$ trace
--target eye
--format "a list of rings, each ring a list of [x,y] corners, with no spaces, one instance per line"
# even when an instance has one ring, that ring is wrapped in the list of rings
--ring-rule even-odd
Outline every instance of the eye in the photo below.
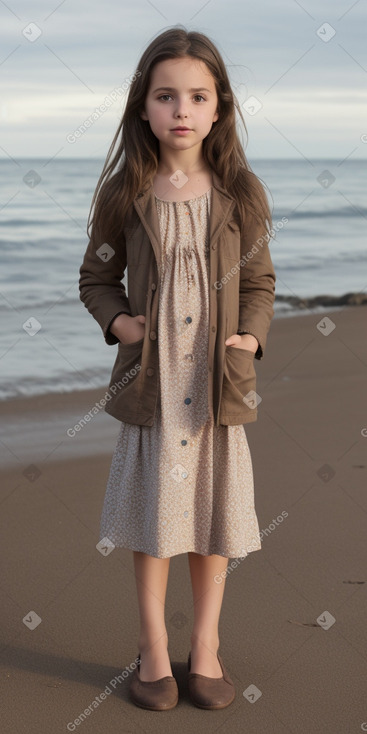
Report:
[[[163,94],[165,95],[161,95],[158,99],[163,99],[163,97],[171,97],[171,95],[167,94]]]
[[[195,98],[199,97],[205,101],[205,98],[202,96],[204,95],[198,94],[194,96],[197,97]]]

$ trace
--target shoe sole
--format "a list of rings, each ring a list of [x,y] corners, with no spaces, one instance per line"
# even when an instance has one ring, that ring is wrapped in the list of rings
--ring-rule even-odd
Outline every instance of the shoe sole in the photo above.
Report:
[[[169,706],[161,707],[152,707],[144,704],[135,700],[134,698],[130,697],[131,701],[138,707],[152,711],[164,711],[173,709],[177,705],[178,701],[178,700],[173,704]]]
[[[235,698],[235,694],[232,699],[228,702],[224,704],[218,705],[204,705],[197,702],[191,698],[191,702],[196,706],[199,708],[207,710],[217,710],[225,708],[231,704],[234,700]]]

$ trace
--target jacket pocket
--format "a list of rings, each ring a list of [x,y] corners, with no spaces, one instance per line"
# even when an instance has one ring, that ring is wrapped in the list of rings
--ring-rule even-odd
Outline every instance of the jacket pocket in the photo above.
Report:
[[[112,371],[109,387],[110,392],[117,398],[127,402],[134,408],[134,403],[137,399],[140,385],[140,376],[142,357],[143,344],[145,336],[134,342],[125,344],[121,342],[118,343],[118,350],[115,362]]]
[[[223,383],[222,392],[222,399],[225,403],[224,410],[226,414],[236,414],[244,408],[252,409],[256,407],[248,394],[251,391],[255,391],[256,387],[256,374],[254,364],[254,352],[249,350],[231,346],[226,346],[224,365]],[[248,397],[249,403],[242,399]]]
[[[119,346],[128,347],[130,347],[139,344],[139,343],[144,341],[144,335],[143,337],[136,341],[129,343],[118,342]]]

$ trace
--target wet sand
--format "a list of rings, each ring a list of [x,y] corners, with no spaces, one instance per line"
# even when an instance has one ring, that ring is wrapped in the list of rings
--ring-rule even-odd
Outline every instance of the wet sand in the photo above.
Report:
[[[2,404],[1,458],[2,632],[1,643],[2,729],[6,734],[64,732],[171,732],[173,727],[190,734],[197,727],[213,731],[280,734],[324,734],[367,731],[365,684],[367,669],[366,594],[367,345],[365,305],[328,312],[273,320],[263,361],[256,360],[257,390],[261,398],[257,422],[245,426],[254,468],[256,509],[262,534],[262,549],[241,560],[229,560],[220,626],[220,652],[236,686],[236,698],[229,708],[214,712],[194,708],[188,697],[186,675],[193,611],[187,554],[171,558],[166,605],[166,620],[172,669],[180,687],[180,704],[170,712],[149,712],[138,708],[128,699],[129,671],[136,657],[139,620],[131,550],[115,549],[107,555],[98,551],[100,514],[119,422],[101,411],[72,438],[67,433],[104,395],[105,389],[10,400]]]

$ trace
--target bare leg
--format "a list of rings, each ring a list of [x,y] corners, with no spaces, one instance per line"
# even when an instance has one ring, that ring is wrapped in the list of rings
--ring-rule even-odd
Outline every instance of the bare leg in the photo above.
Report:
[[[168,637],[165,622],[165,601],[169,569],[170,558],[159,559],[141,552],[133,551],[133,555],[140,617],[140,632],[138,641],[139,651],[141,656],[140,675],[142,681],[151,681],[172,674],[168,651]]]
[[[191,672],[200,674],[210,677],[219,677],[223,674],[217,657],[217,651],[219,647],[219,633],[218,628],[225,584],[225,576],[219,584],[213,579],[228,566],[228,558],[214,554],[206,557],[189,551],[188,556],[193,594],[194,608],[194,625],[191,636]]]

